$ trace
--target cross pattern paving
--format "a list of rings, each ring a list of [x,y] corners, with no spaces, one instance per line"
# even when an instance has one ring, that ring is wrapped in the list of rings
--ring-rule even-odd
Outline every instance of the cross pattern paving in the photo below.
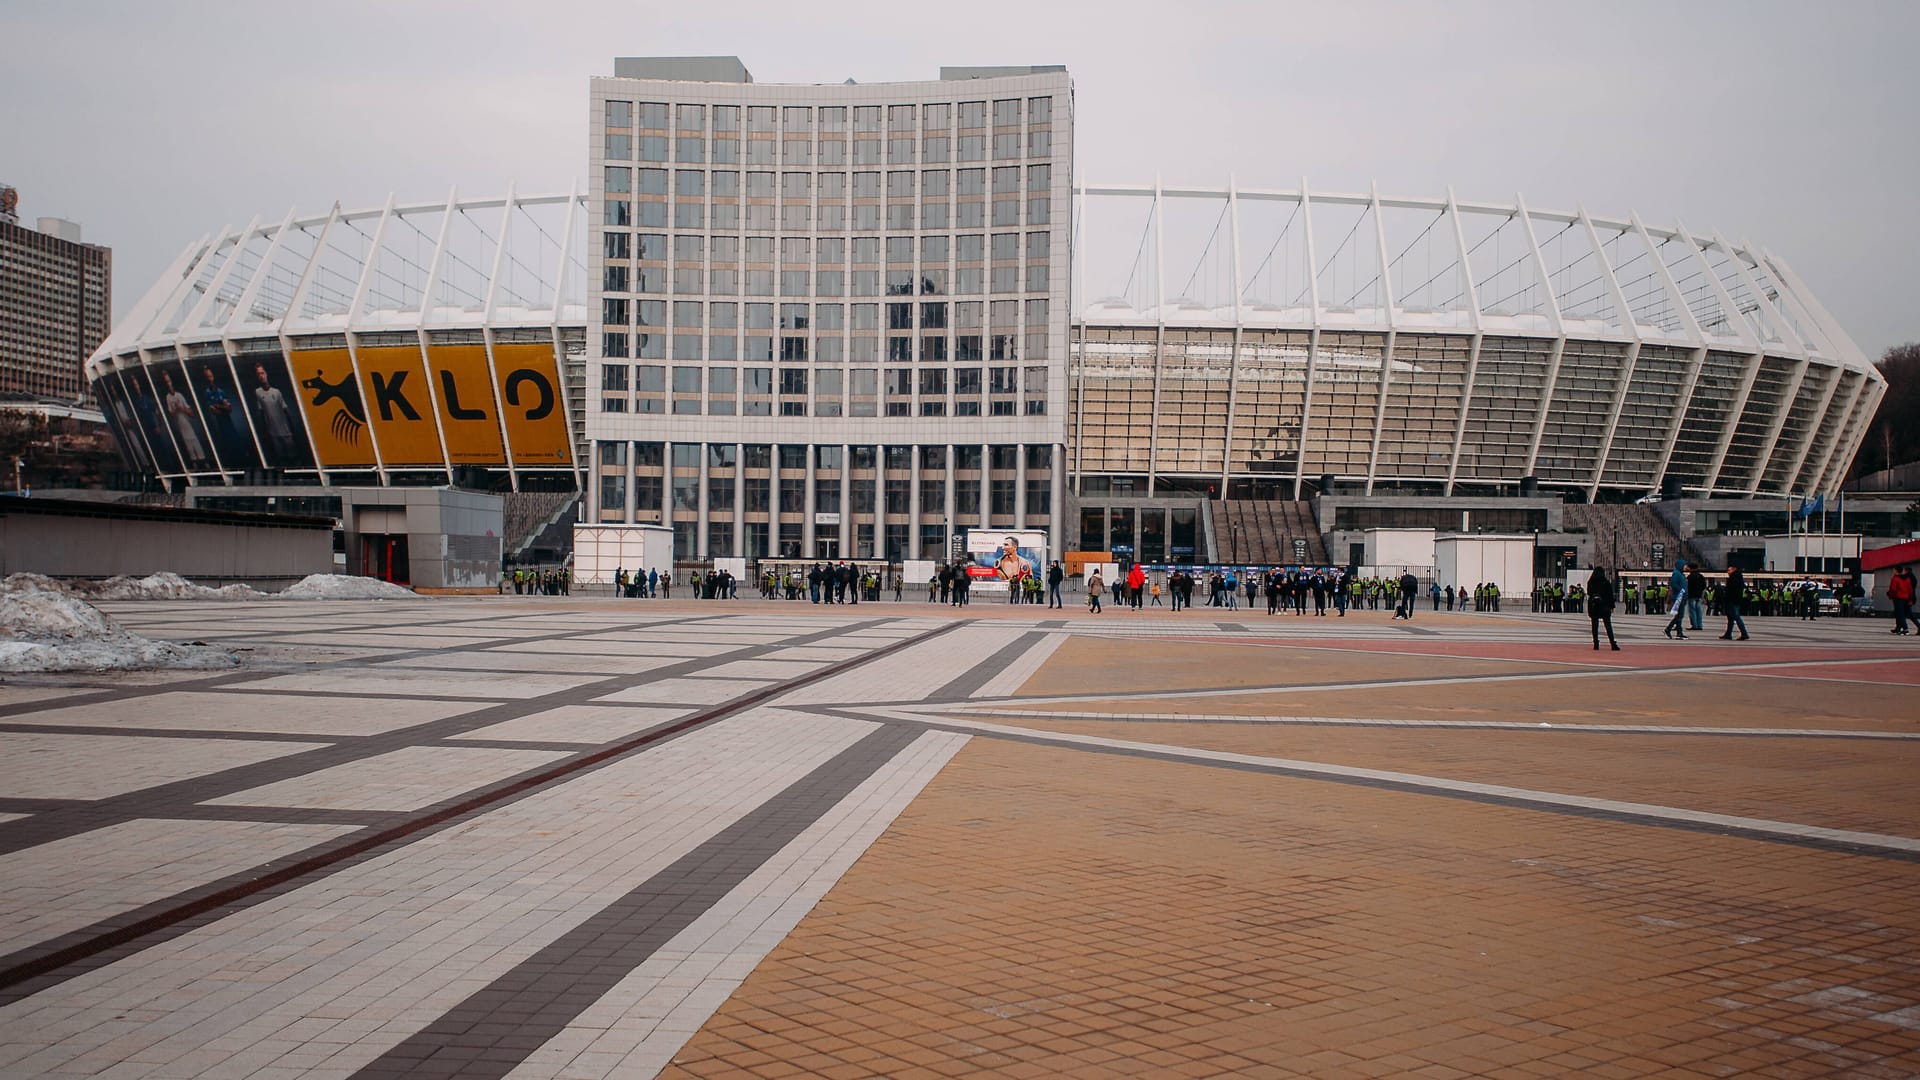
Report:
[[[1001,605],[714,603],[511,597],[395,603],[174,603],[108,604],[136,632],[245,649],[237,672],[20,677],[0,693],[0,1076],[192,1077],[1188,1076],[1920,1076],[1920,655],[1873,622],[1758,620],[1752,642],[1663,641],[1657,620],[1625,620],[1623,652],[1592,652],[1578,617],[1420,612],[1411,626],[1372,612],[1319,620],[1234,611],[1072,613]]]

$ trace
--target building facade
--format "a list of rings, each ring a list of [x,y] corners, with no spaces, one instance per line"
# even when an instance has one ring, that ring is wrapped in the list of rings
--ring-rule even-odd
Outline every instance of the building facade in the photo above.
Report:
[[[670,526],[679,559],[942,558],[956,529],[1044,530],[1054,549],[1110,550],[1153,562],[1201,558],[1231,542],[1211,533],[1205,499],[1353,498],[1626,501],[1651,492],[1697,499],[1775,499],[1836,492],[1886,391],[1885,380],[1782,258],[1757,244],[1619,216],[1493,202],[1277,187],[1108,186],[1075,182],[1073,83],[1061,68],[945,68],[934,81],[869,85],[757,85],[737,58],[623,59],[589,83],[589,179],[569,195],[459,197],[255,221],[191,244],[88,364],[119,441],[142,468],[188,484],[240,484],[258,467],[296,484],[442,484],[583,493],[583,520]]]
[[[106,337],[111,327],[111,249],[81,241],[79,225],[44,217],[32,229],[8,217],[0,217],[0,393],[76,402],[90,400],[91,390],[83,374],[83,364]]]
[[[1059,551],[1064,496],[1073,97],[1069,76],[1060,68],[944,69],[937,81],[869,85],[761,85],[735,59],[619,59],[613,76],[591,80],[588,408],[593,520],[671,525],[680,557],[940,558],[952,527],[1047,530]]]

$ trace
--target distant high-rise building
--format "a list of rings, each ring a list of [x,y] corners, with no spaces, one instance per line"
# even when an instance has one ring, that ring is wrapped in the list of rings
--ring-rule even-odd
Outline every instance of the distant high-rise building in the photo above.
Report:
[[[111,319],[111,248],[82,242],[79,225],[56,218],[40,218],[35,229],[19,223],[12,212],[0,216],[0,394],[20,394],[73,401],[92,398],[81,365],[109,334]],[[13,207],[17,199],[11,188],[0,188],[0,206]]]

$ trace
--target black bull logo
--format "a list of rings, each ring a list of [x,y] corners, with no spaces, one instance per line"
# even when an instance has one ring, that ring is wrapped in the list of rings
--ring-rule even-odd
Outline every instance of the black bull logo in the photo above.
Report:
[[[316,412],[332,402],[340,404],[329,425],[334,434],[344,442],[355,446],[367,418],[362,396],[351,374],[345,375],[336,383],[328,383],[319,372],[301,382],[303,388],[313,393],[309,404]],[[508,407],[522,408],[523,387],[530,383],[533,401],[524,408],[524,418],[529,422],[542,420],[552,413],[558,399],[550,377],[536,369],[518,368],[510,370],[503,381],[503,396]],[[405,384],[410,373],[404,370],[390,375],[376,371],[368,376],[373,399],[383,421],[392,422],[397,414],[415,422],[423,417],[406,395]],[[453,373],[444,369],[439,373],[442,398],[449,417],[456,420],[486,420],[486,410],[462,406]]]

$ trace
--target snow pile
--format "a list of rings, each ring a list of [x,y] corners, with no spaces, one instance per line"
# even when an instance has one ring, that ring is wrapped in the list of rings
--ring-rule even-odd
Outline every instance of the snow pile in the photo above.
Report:
[[[169,572],[159,572],[138,579],[128,576],[114,577],[101,582],[76,582],[69,589],[79,595],[98,600],[254,600],[266,595],[244,584],[232,584],[217,589],[195,584],[177,574]]]
[[[237,655],[217,648],[157,642],[131,634],[97,609],[62,590],[37,587],[14,574],[0,587],[0,672],[98,671],[164,668],[205,670],[231,668],[239,664]]]
[[[313,574],[275,595],[285,599],[417,599],[418,595],[408,588],[377,579],[333,574]]]

